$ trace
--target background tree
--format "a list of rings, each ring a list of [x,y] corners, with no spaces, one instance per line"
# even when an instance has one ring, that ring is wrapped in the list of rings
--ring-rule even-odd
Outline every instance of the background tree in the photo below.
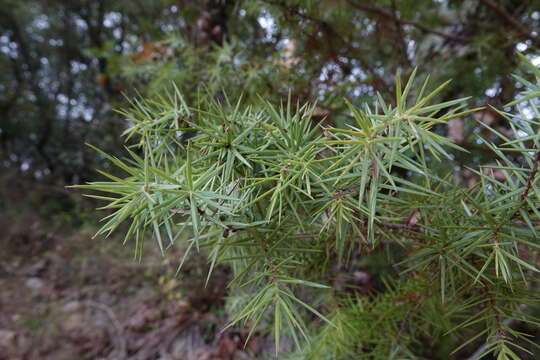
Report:
[[[166,86],[166,79],[176,80],[188,95],[203,83],[217,91],[222,88],[245,94],[269,96],[276,102],[292,91],[293,98],[303,101],[318,101],[321,111],[330,121],[342,123],[348,120],[347,108],[342,99],[347,96],[355,105],[372,99],[376,91],[391,94],[393,76],[399,68],[407,72],[417,65],[435,81],[454,79],[440,99],[472,95],[474,103],[500,106],[512,100],[519,89],[510,75],[517,66],[514,54],[519,50],[534,57],[537,53],[540,5],[534,1],[372,1],[291,2],[285,1],[211,1],[207,2],[173,1],[130,2],[118,1],[2,1],[2,58],[3,67],[2,108],[7,115],[1,126],[3,166],[37,172],[39,177],[52,172],[71,183],[77,178],[87,179],[93,162],[79,145],[86,141],[101,143],[108,148],[114,145],[123,125],[111,110],[122,100],[121,92],[155,91],[158,86]],[[467,122],[464,142],[474,126]]]

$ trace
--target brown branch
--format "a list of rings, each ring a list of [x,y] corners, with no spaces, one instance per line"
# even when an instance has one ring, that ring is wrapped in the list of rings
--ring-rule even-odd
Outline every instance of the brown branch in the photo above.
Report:
[[[363,3],[359,3],[352,0],[345,0],[349,5],[359,10],[366,12],[372,13],[377,15],[399,23],[403,25],[409,25],[414,27],[422,31],[422,32],[434,34],[449,40],[457,42],[468,42],[467,38],[461,36],[445,33],[431,28],[416,21],[400,19],[391,12],[387,10],[369,5]]]
[[[538,148],[533,161],[533,164],[531,168],[531,172],[528,177],[526,186],[523,192],[520,197],[520,201],[522,202],[526,201],[527,198],[536,176],[538,171],[538,167],[540,162],[540,151]],[[496,244],[498,241],[499,233],[503,226],[507,224],[508,221],[502,221],[494,230],[492,236],[492,243]],[[510,215],[508,219],[511,220],[515,218],[518,214],[521,206],[516,208],[512,214]]]
[[[505,8],[496,2],[492,0],[480,0],[484,5],[492,10],[508,24],[515,28],[519,33],[523,37],[531,40],[536,46],[540,47],[540,38],[534,35],[522,24],[514,18],[511,14],[507,12]]]
[[[397,14],[397,10],[396,1],[392,0],[392,14],[394,18],[395,27],[399,37],[401,49],[405,63],[401,65],[403,65],[406,67],[411,67],[411,63],[408,56],[407,48],[407,44],[406,37],[403,31],[403,26],[402,28],[401,22]]]
[[[343,190],[339,189],[338,189],[330,199],[335,200],[340,198],[348,194],[358,191],[361,188],[358,186],[352,188]]]
[[[280,7],[285,13],[287,15],[291,14],[314,23],[317,24],[318,28],[327,34],[330,39],[331,39],[330,44],[332,51],[345,56],[350,56],[349,48],[351,48],[350,41],[346,40],[339,32],[335,30],[329,22],[309,15],[309,14],[302,12],[297,8],[288,6],[283,2],[268,0],[262,0],[270,5],[271,5]],[[360,56],[362,54],[355,54],[355,58],[366,72],[370,74],[373,79],[370,83],[376,91],[381,91],[389,87],[385,80]],[[344,45],[348,49],[341,49],[335,45],[335,39],[338,39],[340,44]],[[332,59],[340,66],[343,68],[342,64],[336,58]],[[312,38],[314,37],[301,29],[301,31],[309,37]]]
[[[383,225],[383,226],[391,229],[404,230],[408,230],[416,232],[420,232],[421,230],[419,226],[417,225],[412,225],[400,223],[392,223],[383,221],[379,221],[378,224]]]
[[[535,157],[533,161],[533,165],[531,169],[531,172],[527,180],[527,184],[525,189],[521,196],[521,201],[525,201],[527,197],[533,184],[535,178],[538,171],[538,167],[540,162],[540,150],[538,150]]]

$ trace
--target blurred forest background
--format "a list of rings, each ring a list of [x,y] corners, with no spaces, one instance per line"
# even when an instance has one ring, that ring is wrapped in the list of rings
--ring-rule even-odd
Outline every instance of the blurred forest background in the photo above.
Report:
[[[470,107],[488,105],[501,109],[521,92],[511,73],[519,72],[518,51],[540,67],[540,0],[155,0],[0,0],[0,279],[0,359],[249,359],[271,353],[273,345],[263,336],[257,336],[243,349],[244,329],[218,333],[228,319],[223,306],[228,269],[221,269],[204,288],[205,260],[190,263],[178,278],[174,275],[182,249],[173,249],[164,258],[150,246],[140,263],[132,259],[132,248],[122,246],[120,241],[91,239],[98,223],[97,204],[64,187],[98,178],[95,168],[111,170],[104,158],[84,145],[88,142],[112,154],[123,154],[122,133],[127,124],[117,111],[141,95],[150,98],[164,93],[174,81],[192,104],[201,93],[222,100],[256,102],[259,96],[277,104],[288,96],[301,103],[317,101],[316,119],[341,127],[351,119],[345,98],[357,106],[370,101],[378,94],[392,100],[395,74],[400,69],[406,76],[416,67],[436,83],[453,79],[438,101],[470,95]],[[471,152],[455,154],[454,161],[439,164],[452,169],[467,187],[475,183],[474,175],[463,166],[492,163],[491,153],[472,135],[481,131],[480,121],[505,133],[504,120],[488,108],[465,118],[456,119],[437,130]]]

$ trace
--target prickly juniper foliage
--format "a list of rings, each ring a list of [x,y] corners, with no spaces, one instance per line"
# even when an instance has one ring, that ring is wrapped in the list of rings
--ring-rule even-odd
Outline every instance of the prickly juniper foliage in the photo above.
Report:
[[[123,222],[129,223],[125,241],[134,241],[136,255],[140,255],[145,239],[152,236],[162,251],[180,241],[186,249],[182,264],[194,251],[207,254],[211,272],[220,263],[231,267],[231,325],[247,325],[251,331],[269,329],[274,336],[276,353],[283,350],[285,337],[298,345],[286,356],[302,359],[422,359],[427,354],[438,354],[439,358],[477,358],[488,355],[500,359],[518,359],[520,354],[536,351],[526,331],[539,325],[533,313],[538,310],[538,236],[540,232],[539,133],[540,71],[523,59],[526,71],[518,79],[527,89],[520,99],[508,105],[512,112],[498,112],[507,119],[512,134],[504,134],[480,122],[488,130],[477,140],[498,157],[497,164],[471,169],[479,181],[468,187],[457,180],[448,149],[462,149],[433,130],[438,125],[479,110],[466,108],[466,98],[437,103],[431,101],[446,84],[434,88],[426,81],[415,83],[415,71],[404,85],[397,75],[394,102],[388,103],[379,95],[377,103],[360,108],[349,105],[355,124],[344,128],[325,127],[311,119],[316,106],[295,104],[291,99],[277,107],[263,101],[247,106],[240,100],[215,100],[201,94],[190,106],[176,88],[168,94],[151,100],[133,99],[131,108],[123,112],[131,125],[124,133],[130,158],[122,160],[106,153],[102,155],[127,174],[122,178],[100,171],[108,179],[77,187],[100,191],[106,195],[88,195],[108,202],[104,209],[112,210],[98,234],[110,234]],[[354,261],[368,263],[373,256],[384,256],[388,268],[380,273],[380,286],[367,294],[337,286],[334,275]],[[446,163],[446,173],[434,169],[434,163]]]

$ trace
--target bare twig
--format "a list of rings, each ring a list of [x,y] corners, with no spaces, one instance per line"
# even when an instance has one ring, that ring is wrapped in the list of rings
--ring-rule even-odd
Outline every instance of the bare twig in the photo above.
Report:
[[[540,150],[538,150],[535,156],[533,161],[533,165],[531,169],[531,172],[527,180],[527,184],[525,189],[521,196],[521,201],[525,201],[531,189],[535,178],[538,171],[538,167],[540,162]]]
[[[346,40],[341,34],[332,27],[332,24],[324,20],[319,19],[299,10],[296,8],[287,6],[285,3],[277,1],[267,0],[263,0],[268,4],[281,7],[285,12],[317,24],[319,28],[328,34],[329,38],[334,40],[329,44],[336,53],[335,55],[342,54],[349,54],[349,50],[340,49],[340,46],[334,46],[335,39],[338,39],[340,44],[346,45],[346,49],[350,49],[350,41]],[[373,80],[371,85],[378,91],[388,88],[385,80],[362,58],[361,54],[357,53],[354,57],[358,61],[365,71],[367,71],[371,76]],[[309,37],[313,37],[304,31],[303,31]],[[335,62],[341,66],[341,62],[337,61]]]
[[[531,189],[537,174],[540,161],[540,151],[538,148],[532,164],[531,171],[528,177],[527,182],[525,189],[519,198],[522,204],[526,200]],[[498,225],[493,232],[492,237],[492,243],[498,243],[498,235],[503,226],[507,224],[508,221],[502,221]],[[519,213],[521,206],[519,208],[518,206],[508,218],[510,220],[514,219]]]
[[[459,42],[466,42],[469,40],[464,37],[446,33],[427,27],[427,26],[415,21],[401,19],[396,16],[391,12],[384,9],[351,0],[345,0],[349,5],[359,10],[375,14],[381,17],[386,18],[401,24],[402,25],[409,25],[414,27],[426,33],[430,33],[444,38],[452,41]]]
[[[516,29],[522,37],[526,38],[531,40],[535,45],[540,47],[540,38],[532,34],[525,26],[515,19],[512,15],[507,12],[505,8],[496,2],[492,0],[480,0],[485,6],[493,10],[500,17],[507,23]]]
[[[358,191],[361,188],[358,186],[343,190],[336,190],[335,194],[330,198],[333,200],[335,200],[340,198],[348,194]]]
[[[416,232],[420,232],[421,228],[417,225],[412,225],[400,223],[393,223],[382,221],[376,223],[384,226],[391,229],[404,230],[408,230]]]

